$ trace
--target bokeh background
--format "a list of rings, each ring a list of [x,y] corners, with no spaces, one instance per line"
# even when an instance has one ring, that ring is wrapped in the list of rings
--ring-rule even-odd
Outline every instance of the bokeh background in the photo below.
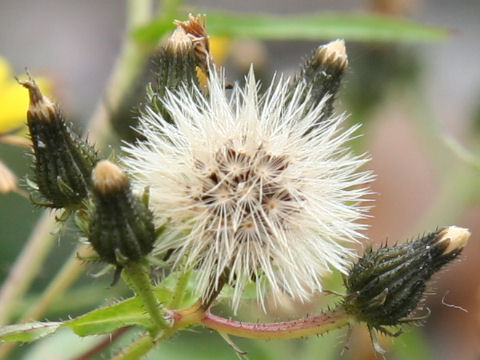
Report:
[[[480,160],[480,2],[476,0],[394,0],[390,1],[356,0],[279,0],[274,2],[266,0],[188,1],[193,7],[282,14],[327,11],[371,11],[384,12],[451,29],[451,36],[440,42],[407,44],[347,43],[350,67],[338,99],[338,109],[349,113],[351,122],[362,122],[363,137],[355,143],[356,149],[370,153],[372,160],[369,165],[378,176],[371,187],[376,194],[368,235],[372,243],[404,241],[444,225],[456,225],[469,228],[473,235],[460,260],[435,277],[427,303],[433,312],[426,325],[383,345],[390,349],[387,359],[480,359]],[[65,111],[80,127],[84,126],[102,95],[107,79],[121,46],[125,19],[125,2],[116,0],[51,1],[0,0],[0,56],[7,59],[16,74],[23,74],[25,65],[34,73],[51,79],[53,94]],[[347,336],[343,330],[315,339],[281,342],[239,341],[240,347],[249,351],[252,359],[375,359],[371,344],[365,329],[353,328],[348,350],[339,355]],[[265,79],[277,71],[293,74],[302,58],[321,42],[297,41],[256,42],[248,39],[231,39],[225,62],[231,69],[231,77],[241,76],[245,65],[254,60]],[[0,194],[0,284],[4,281],[13,262],[30,234],[41,211],[16,194]],[[192,359],[235,359],[236,355],[216,334],[200,331],[176,336],[149,358]],[[42,290],[74,246],[76,238],[64,234],[37,277],[29,294],[19,306],[19,311]],[[20,347],[11,355],[11,359],[69,359],[59,346],[70,342],[61,338],[37,343],[35,353],[32,347]],[[20,178],[27,172],[27,162],[22,149],[0,144],[0,157]],[[69,310],[56,309],[48,314],[49,320],[77,314],[92,306],[81,297],[74,297],[71,301],[79,303]],[[124,289],[106,290],[107,279],[103,279],[91,294],[100,301],[123,293]],[[89,272],[76,285],[80,288],[92,281]],[[63,355],[52,357],[52,349]],[[468,311],[451,307],[452,303]],[[128,333],[122,341],[129,342]]]

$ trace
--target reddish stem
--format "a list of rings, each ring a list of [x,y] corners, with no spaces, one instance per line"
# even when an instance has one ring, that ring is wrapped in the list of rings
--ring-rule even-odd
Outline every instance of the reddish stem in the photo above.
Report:
[[[341,307],[334,310],[300,320],[271,323],[251,323],[228,319],[212,314],[207,310],[199,321],[205,326],[219,332],[241,337],[260,339],[283,339],[304,337],[319,334],[325,333],[331,330],[351,324],[352,320],[344,311]]]

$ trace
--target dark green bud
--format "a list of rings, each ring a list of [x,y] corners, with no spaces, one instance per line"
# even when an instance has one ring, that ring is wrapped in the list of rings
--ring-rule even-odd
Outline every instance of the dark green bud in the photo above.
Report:
[[[92,174],[93,183],[92,192],[93,208],[90,215],[90,222],[88,234],[90,242],[102,260],[121,267],[126,260],[139,261],[152,250],[155,236],[152,214],[146,205],[132,193],[128,178],[116,165],[106,160],[102,160],[95,167]]]
[[[42,94],[33,79],[24,80],[18,82],[29,90],[30,104],[27,113],[27,122],[32,142],[35,161],[34,166],[35,180],[39,191],[49,203],[45,205],[57,208],[66,207],[78,204],[87,196],[90,183],[90,178],[92,169],[97,160],[96,151],[72,129],[71,125],[65,120],[59,106]]]
[[[310,91],[310,106],[316,106],[325,99],[324,110],[321,120],[328,118],[332,114],[335,97],[339,89],[343,75],[348,65],[348,60],[346,52],[344,40],[336,40],[324,45],[317,47],[305,62],[300,73],[295,80],[291,87],[293,91],[297,84],[302,82],[305,83]],[[326,96],[330,97],[325,100]]]
[[[383,326],[397,325],[416,319],[408,317],[417,307],[424,294],[427,282],[431,276],[459,255],[466,244],[470,235],[469,230],[452,226],[439,230],[407,243],[390,247],[384,247],[367,253],[354,265],[345,281],[347,292],[344,305],[347,312],[358,320],[366,323],[369,327],[384,331]]]

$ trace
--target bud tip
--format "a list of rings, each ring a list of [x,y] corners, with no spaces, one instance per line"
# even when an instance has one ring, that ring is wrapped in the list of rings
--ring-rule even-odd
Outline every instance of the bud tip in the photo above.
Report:
[[[32,77],[27,72],[28,80],[21,80],[17,78],[16,79],[19,84],[28,89],[29,93],[30,101],[28,112],[35,114],[41,119],[48,121],[51,119],[49,112],[55,113],[55,104],[47,97],[42,94],[38,86]]]
[[[106,194],[112,191],[118,190],[127,184],[128,180],[126,176],[118,166],[107,160],[102,160],[97,164],[92,173],[92,177],[93,183],[96,189],[102,193]]]
[[[463,249],[466,245],[469,239],[471,234],[468,229],[455,226],[449,226],[441,231],[438,236],[438,240],[437,243],[448,242],[443,254],[444,255],[448,254],[454,251]]]
[[[167,46],[172,49],[173,52],[180,51],[186,49],[187,49],[192,46],[192,41],[185,31],[181,26],[178,26],[169,38],[168,40],[168,44]]]
[[[338,39],[327,44],[320,46],[317,53],[319,60],[324,63],[329,63],[343,69],[348,65],[348,59],[346,51],[345,42],[343,39]]]

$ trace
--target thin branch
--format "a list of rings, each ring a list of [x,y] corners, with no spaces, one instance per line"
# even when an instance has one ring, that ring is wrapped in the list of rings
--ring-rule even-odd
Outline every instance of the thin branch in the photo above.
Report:
[[[30,237],[16,261],[0,291],[0,321],[0,325],[6,324],[10,319],[12,311],[17,301],[25,292],[39,271],[40,267],[51,248],[54,242],[55,237],[51,233],[54,229],[56,225],[54,214],[46,210],[37,223]]]
[[[77,357],[71,360],[87,360],[100,353],[109,346],[128,330],[131,328],[129,327],[125,327],[117,330],[109,335],[105,335],[104,338],[93,347],[84,353]]]

